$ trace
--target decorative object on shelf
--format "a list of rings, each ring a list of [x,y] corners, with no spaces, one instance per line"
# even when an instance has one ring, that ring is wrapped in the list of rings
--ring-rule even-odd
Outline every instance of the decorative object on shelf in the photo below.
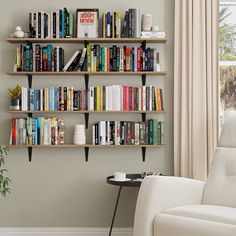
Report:
[[[8,94],[10,98],[10,110],[14,110],[17,111],[21,109],[21,105],[20,102],[21,104],[20,98],[21,100],[22,87],[19,85],[18,85],[13,89],[8,89]]]
[[[142,19],[142,31],[151,31],[152,25],[152,15],[150,14],[143,14]]]
[[[16,38],[24,38],[24,32],[22,31],[20,26],[16,26],[15,31],[13,33],[13,37]]]
[[[6,146],[0,145],[0,195],[4,197],[6,197],[7,194],[10,193],[9,183],[12,181],[7,177],[6,178],[5,174],[7,171],[7,169],[3,167],[5,163],[5,158],[7,157],[9,149]]]
[[[164,39],[166,37],[165,32],[155,31],[142,31],[141,36],[141,38],[145,38],[146,39],[151,38],[155,39],[153,38],[159,39],[157,38],[162,39]]]
[[[77,38],[98,38],[99,17],[99,9],[77,9],[76,12],[76,16],[77,22],[76,27],[77,31]]]
[[[154,32],[158,32],[160,30],[159,26],[155,25],[156,26],[152,26],[152,31]]]
[[[74,127],[74,140],[73,138],[74,142],[72,143],[79,145],[84,145],[86,142],[85,127],[85,125],[83,124],[76,124]]]

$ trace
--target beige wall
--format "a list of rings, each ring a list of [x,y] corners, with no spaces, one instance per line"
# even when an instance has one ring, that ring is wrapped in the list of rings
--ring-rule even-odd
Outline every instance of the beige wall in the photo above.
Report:
[[[105,178],[117,170],[132,173],[137,173],[143,171],[161,172],[167,174],[173,174],[173,107],[172,103],[173,91],[173,40],[174,18],[174,0],[92,0],[88,1],[70,0],[51,1],[45,0],[8,0],[1,1],[0,48],[0,143],[7,143],[9,139],[11,115],[7,113],[8,107],[7,88],[14,86],[18,83],[27,87],[27,77],[19,77],[9,76],[5,73],[12,69],[16,45],[7,43],[6,39],[9,33],[16,25],[20,25],[27,29],[28,12],[42,10],[49,11],[66,6],[74,10],[80,7],[97,7],[102,11],[121,9],[123,11],[130,7],[141,7],[143,13],[151,13],[155,24],[160,26],[160,29],[166,31],[168,41],[166,45],[156,45],[161,53],[161,60],[162,68],[168,71],[168,75],[164,77],[148,77],[147,84],[164,87],[166,115],[153,115],[166,121],[166,139],[167,145],[165,149],[148,149],[145,164],[141,160],[141,149],[90,149],[89,163],[85,163],[83,149],[41,149],[33,150],[33,158],[32,163],[27,162],[27,149],[12,149],[9,154],[7,165],[12,182],[12,194],[5,199],[0,199],[0,227],[105,227],[109,226],[118,188],[107,184]],[[132,226],[135,206],[138,189],[124,189],[118,211],[115,226],[120,227]],[[33,81],[33,86],[37,88],[55,85],[72,85],[78,88],[84,88],[83,77],[58,77],[51,77],[45,78],[36,76]],[[141,79],[137,77],[108,77],[100,78],[93,76],[90,81],[90,85],[103,84],[120,84],[141,85]],[[123,114],[117,115],[99,115],[91,114],[90,123],[103,119],[136,120],[142,119],[139,115],[127,115]],[[71,133],[73,124],[83,122],[83,115],[59,115],[67,122],[67,141],[71,142]],[[66,57],[70,56],[75,49],[76,45],[67,46]]]

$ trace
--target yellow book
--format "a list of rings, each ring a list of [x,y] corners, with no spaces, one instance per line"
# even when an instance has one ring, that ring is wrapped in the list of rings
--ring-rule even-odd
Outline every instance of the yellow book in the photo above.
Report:
[[[96,97],[97,101],[97,105],[96,103],[97,107],[97,111],[101,111],[101,86],[97,86],[97,95]]]
[[[117,34],[118,38],[121,38],[121,13],[119,10],[117,13]]]
[[[113,10],[112,15],[112,30],[111,35],[112,33],[112,38],[115,38],[115,24],[114,26],[115,22],[115,16],[114,18],[115,15]]]
[[[155,96],[155,101],[156,111],[160,110],[159,109],[158,104],[158,94],[157,90],[159,89],[155,88],[154,91],[155,91],[155,95],[154,98]]]
[[[140,111],[143,109],[141,108],[142,102],[142,89],[140,86],[138,89],[138,110]]]
[[[40,119],[40,144],[44,145],[42,144],[44,144],[44,119],[46,118],[42,117]]]
[[[106,28],[106,15],[107,14],[103,13],[102,18],[102,22],[103,28],[102,32],[103,34],[103,38],[107,37],[106,36],[105,34]]]
[[[100,110],[103,111],[103,86],[100,86],[100,92],[101,90],[100,94],[102,95],[100,95],[101,97],[100,101],[101,100],[100,106]]]
[[[16,71],[21,71],[21,51],[19,47],[16,49]]]

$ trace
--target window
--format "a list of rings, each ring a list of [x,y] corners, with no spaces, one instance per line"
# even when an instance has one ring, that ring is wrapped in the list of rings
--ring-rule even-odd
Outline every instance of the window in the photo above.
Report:
[[[220,95],[219,114],[221,123],[224,119],[225,112],[232,110],[236,110],[236,0],[220,0],[219,15],[219,55],[220,59],[219,63],[220,77],[220,81],[219,85]]]

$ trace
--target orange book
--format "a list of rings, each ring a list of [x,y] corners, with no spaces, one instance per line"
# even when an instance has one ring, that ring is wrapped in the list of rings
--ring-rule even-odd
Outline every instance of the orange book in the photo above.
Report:
[[[160,89],[157,89],[158,95],[158,111],[162,111],[161,97],[161,94]]]

